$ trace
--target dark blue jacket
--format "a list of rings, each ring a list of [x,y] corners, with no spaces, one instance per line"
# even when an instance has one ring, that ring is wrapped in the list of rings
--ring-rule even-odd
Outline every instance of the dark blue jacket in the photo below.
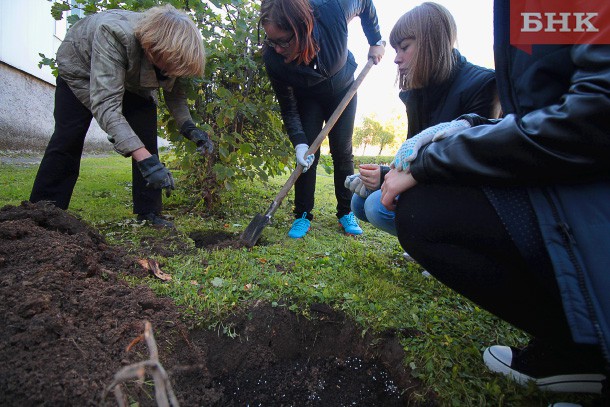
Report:
[[[414,136],[427,128],[443,122],[447,122],[466,114],[473,114],[484,117],[497,117],[498,113],[497,92],[495,78],[495,74],[493,70],[475,65],[469,62],[455,48],[454,55],[457,61],[449,79],[439,84],[430,85],[424,88],[402,91],[398,95],[405,105],[408,119],[408,126],[407,139]],[[380,184],[383,183],[385,175],[389,172],[390,167],[381,165]]]
[[[485,117],[493,117],[494,111],[494,102],[497,96],[494,71],[483,67],[477,66],[469,62],[455,49],[454,56],[457,62],[449,79],[439,84],[433,84],[424,88],[402,91],[398,95],[405,105],[408,119],[408,130],[407,137],[409,138],[434,125],[455,119],[459,116],[469,113],[473,113]]]
[[[329,95],[337,95],[353,82],[353,78],[357,65],[352,54],[347,48],[348,32],[348,23],[356,16],[360,17],[363,30],[370,45],[376,44],[381,38],[375,7],[371,0],[310,0],[314,15],[313,35],[320,50],[310,65],[283,62],[284,58],[273,49],[266,46],[263,51],[263,58],[267,72],[279,103],[285,127],[293,146],[303,143],[307,144],[307,140],[301,124],[297,108],[298,98],[302,96],[323,98]]]
[[[509,44],[509,0],[496,0],[494,12],[494,43],[497,84],[505,117],[495,125],[480,125],[425,147],[412,166],[413,177],[419,182],[452,183],[489,186],[516,185],[526,187],[541,229],[545,245],[552,261],[567,318],[574,339],[577,343],[602,345],[606,359],[610,359],[610,45],[549,45],[533,46],[531,55]]]

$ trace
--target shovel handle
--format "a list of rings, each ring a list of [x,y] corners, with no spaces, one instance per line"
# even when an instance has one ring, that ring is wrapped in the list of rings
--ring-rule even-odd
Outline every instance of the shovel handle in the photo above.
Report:
[[[369,59],[366,64],[352,84],[337,107],[305,154],[306,157],[311,154],[315,154],[330,131],[334,126],[345,109],[353,97],[366,76],[374,64],[373,59]],[[295,169],[270,206],[265,215],[271,217],[303,171],[303,166],[298,163]]]

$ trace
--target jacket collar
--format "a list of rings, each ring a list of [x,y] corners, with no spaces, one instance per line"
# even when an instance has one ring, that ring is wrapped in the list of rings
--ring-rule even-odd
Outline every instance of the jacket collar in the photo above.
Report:
[[[175,78],[169,78],[165,80],[158,80],[156,74],[153,64],[143,55],[142,55],[140,67],[140,86],[147,88],[162,88],[166,91],[171,92],[174,86],[175,82]]]

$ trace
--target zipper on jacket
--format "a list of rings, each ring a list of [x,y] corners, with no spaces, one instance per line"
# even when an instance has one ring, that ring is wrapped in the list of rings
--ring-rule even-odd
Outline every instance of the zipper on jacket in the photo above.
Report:
[[[577,243],[568,224],[563,221],[560,215],[556,205],[547,189],[543,189],[544,194],[551,207],[553,218],[557,221],[557,226],[563,239],[564,245],[569,255],[570,260],[576,269],[579,286],[587,305],[588,311],[592,319],[592,324],[599,340],[600,344],[600,348],[605,358],[605,364],[610,365],[610,353],[607,347],[602,330],[596,317],[595,311],[590,297],[587,291],[584,279],[584,273],[577,260],[572,246]]]

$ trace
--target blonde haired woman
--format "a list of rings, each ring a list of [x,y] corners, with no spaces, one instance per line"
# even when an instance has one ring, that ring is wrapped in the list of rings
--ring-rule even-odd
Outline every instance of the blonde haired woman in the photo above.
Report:
[[[189,16],[169,5],[149,9],[143,13],[120,10],[108,10],[87,17],[71,26],[57,53],[58,74],[55,101],[55,129],[41,163],[31,192],[30,201],[49,201],[63,209],[68,208],[74,186],[78,177],[84,140],[92,118],[96,119],[117,152],[126,157],[132,157],[133,209],[139,220],[146,220],[157,226],[173,226],[161,216],[162,190],[169,194],[174,185],[172,175],[159,160],[157,153],[157,89],[162,88],[166,105],[184,136],[196,143],[201,153],[212,152],[213,146],[206,133],[195,126],[189,113],[184,92],[177,79],[181,77],[199,77],[204,74],[205,52],[200,32]]]
[[[408,119],[408,139],[429,127],[444,122],[450,121],[464,114],[474,113],[486,117],[498,117],[499,113],[494,71],[468,62],[454,47],[457,41],[457,28],[453,17],[445,7],[433,2],[425,2],[407,12],[398,19],[390,34],[390,44],[396,51],[395,63],[398,65],[400,90],[399,97],[405,103]],[[372,164],[359,165],[359,175],[346,178],[346,186],[357,193],[353,194],[351,206],[355,216],[395,236],[396,228],[394,223],[395,213],[385,208],[381,203],[381,192],[380,188],[389,167]]]

